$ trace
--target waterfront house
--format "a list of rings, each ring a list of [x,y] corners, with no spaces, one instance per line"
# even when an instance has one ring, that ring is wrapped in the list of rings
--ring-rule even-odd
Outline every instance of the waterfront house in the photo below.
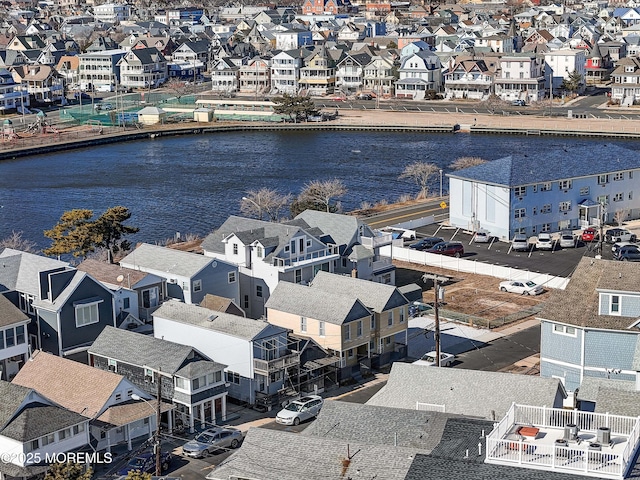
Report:
[[[231,58],[225,57],[214,61],[210,72],[212,84],[212,91],[221,94],[232,94],[237,92],[239,83],[239,66],[235,64]]]
[[[300,74],[300,69],[303,63],[302,52],[309,52],[305,49],[296,49],[294,50],[282,51],[273,56],[271,60],[271,92],[275,94],[283,94],[296,95],[299,88],[298,82]]]
[[[560,49],[544,53],[545,69],[544,73],[546,82],[545,86],[547,89],[552,88],[554,92],[560,90],[564,80],[568,79],[573,72],[577,72],[581,77],[581,82],[577,93],[582,93],[585,85],[584,81],[585,77],[586,54],[585,50],[573,49]]]
[[[0,477],[8,479],[31,478],[38,475],[43,475],[49,466],[43,464],[47,454],[60,454],[81,449],[89,445],[89,425],[86,417],[62,407],[31,388],[0,380],[0,398],[2,398],[2,409],[0,409],[0,450],[4,457],[0,465]]]
[[[164,304],[154,312],[154,337],[160,338],[192,347],[213,360],[227,366],[225,372],[229,396],[241,402],[257,403],[270,407],[273,401],[278,401],[278,392],[285,387],[293,384],[292,379],[296,378],[300,359],[299,353],[290,348],[288,337],[289,330],[262,321],[210,310],[206,308],[173,301]]]
[[[6,297],[0,294],[0,380],[10,381],[15,375],[28,358],[29,348],[27,338],[27,331],[28,325],[31,319],[10,302]]]
[[[258,56],[248,61],[246,65],[242,65],[239,70],[239,91],[242,93],[250,93],[256,96],[259,95],[263,95],[270,91],[270,66],[269,61]]]
[[[252,318],[258,318],[264,315],[265,311],[264,305],[272,291],[281,280],[297,283],[308,283],[319,270],[334,271],[334,261],[340,257],[335,245],[323,243],[318,237],[321,232],[295,224],[277,223],[241,217],[231,216],[218,229],[203,240],[202,245],[205,257],[210,261],[216,260],[237,266],[240,300],[239,306]],[[238,297],[219,293],[220,295],[235,299]]]
[[[608,378],[619,381],[635,382],[637,377],[634,361],[635,353],[640,343],[640,332],[637,313],[640,302],[640,273],[634,264],[585,257],[581,260],[565,290],[554,292],[540,313],[541,331],[540,376],[561,379],[569,392],[579,388],[586,378],[604,379]]]
[[[440,60],[436,54],[428,50],[420,50],[402,59],[399,71],[399,79],[395,83],[395,94],[396,98],[420,100],[424,100],[426,91],[439,92],[442,87],[442,68]]]
[[[12,72],[15,82],[20,85],[17,89],[27,92],[30,98],[30,103],[49,104],[61,101],[63,97],[64,85],[63,79],[52,66],[39,64],[31,64],[13,67]]]
[[[372,57],[371,62],[364,67],[363,84],[363,90],[373,92],[379,96],[386,97],[394,94],[394,84],[395,80],[394,71],[396,65],[393,56],[389,54],[384,54],[381,52],[377,55]]]
[[[213,259],[202,255],[154,245],[143,243],[119,262],[122,267],[149,273],[166,280],[166,292],[162,293],[158,292],[159,298],[171,297],[187,303],[199,304],[206,294],[210,293],[233,299],[235,303],[239,302],[238,267],[225,261]]]
[[[156,88],[168,80],[168,72],[167,61],[163,55],[154,47],[149,48],[135,48],[126,53],[119,61],[117,65],[120,71],[120,82],[122,86],[132,88]]]
[[[442,74],[444,78],[445,98],[456,98],[482,100],[486,99],[492,91],[496,67],[493,59],[488,58],[475,60],[467,56],[461,56],[451,61],[449,65]]]
[[[209,55],[211,44],[210,40],[202,39],[192,41],[186,41],[179,46],[172,53],[172,61],[177,62],[185,62],[193,65],[197,63],[204,65],[206,70],[210,60]]]
[[[127,51],[123,49],[114,49],[112,50],[97,51],[81,54],[79,56],[79,69],[80,73],[79,78],[81,90],[93,91],[101,87],[113,87],[120,82],[121,72],[119,65],[119,61],[123,58]]]
[[[544,86],[545,82],[542,58],[532,53],[521,53],[502,56],[499,60],[500,67],[496,75],[494,82],[496,95],[505,101],[522,100],[527,103],[534,102],[541,100],[545,97],[546,92]]]
[[[89,350],[89,365],[103,370],[115,372],[127,378],[132,384],[151,395],[156,396],[159,387],[162,399],[174,405],[175,409],[167,420],[170,429],[177,422],[187,426],[192,433],[196,425],[202,428],[207,428],[211,425],[226,419],[227,407],[227,389],[224,376],[225,365],[211,360],[192,347],[163,339],[115,328],[106,328],[96,340]]]
[[[611,74],[612,83],[611,86],[611,98],[618,101],[619,103],[628,105],[640,100],[640,60],[636,57],[625,57],[618,61],[615,68]]]
[[[336,87],[343,93],[348,94],[352,94],[362,90],[364,71],[364,67],[371,62],[371,56],[365,52],[363,53],[351,53],[346,55],[336,66]]]
[[[35,390],[54,403],[89,420],[89,443],[94,450],[105,450],[110,453],[112,447],[119,444],[125,444],[130,451],[133,440],[140,437],[147,438],[154,433],[156,411],[150,403],[132,400],[132,396],[136,395],[148,401],[152,397],[128,381],[124,376],[108,371],[103,371],[81,363],[36,350],[11,383]],[[162,410],[166,411],[171,407],[163,403]]]
[[[634,193],[638,190],[640,160],[635,152],[612,144],[562,149],[543,157],[529,152],[515,152],[508,157],[447,174],[450,180],[450,221],[452,225],[474,231],[485,229],[498,238],[509,240],[516,234],[533,235],[542,232],[551,232],[581,228],[603,222],[612,222],[616,217],[622,220],[640,218],[640,197]]]
[[[22,107],[28,107],[30,103],[28,91],[20,88],[20,84],[15,81],[11,73],[6,69],[0,69],[0,112],[4,114]]]
[[[334,58],[332,53],[323,45],[318,48],[310,55],[304,59],[304,65],[300,70],[300,76],[299,83],[302,89],[310,95],[325,95],[334,93],[336,81],[336,72],[335,67],[338,59]]]

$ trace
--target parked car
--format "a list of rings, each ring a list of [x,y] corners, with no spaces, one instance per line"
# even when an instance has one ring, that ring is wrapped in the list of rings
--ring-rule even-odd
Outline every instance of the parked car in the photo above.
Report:
[[[565,231],[561,232],[560,237],[559,244],[561,248],[574,248],[576,245],[575,236],[574,238],[573,232],[569,231]]]
[[[309,395],[303,397],[298,400],[294,400],[278,413],[276,417],[276,422],[280,424],[289,425],[297,425],[302,422],[317,416],[321,409],[323,404],[323,399],[317,395]]]
[[[428,237],[424,238],[413,244],[409,245],[409,248],[418,250],[422,251],[430,248],[439,243],[444,242],[444,239],[437,237]]]
[[[629,231],[625,229],[621,228],[614,228],[608,229],[605,233],[605,241],[608,243],[613,243],[629,241],[630,242],[637,242],[637,236]]]
[[[635,245],[635,243],[629,242],[617,242],[612,245],[611,249],[614,259],[617,259],[618,253],[621,248],[627,246],[631,245]]]
[[[626,245],[619,248],[614,255],[614,258],[621,261],[640,261],[640,246],[633,244],[629,244],[631,245]]]
[[[415,365],[432,366],[436,366],[437,355],[435,351],[432,351],[425,354],[418,360],[412,363]],[[455,359],[455,355],[443,352],[440,352],[440,366],[443,367],[449,366],[453,363]]]
[[[598,237],[598,233],[596,229],[592,227],[588,227],[583,230],[583,231],[581,235],[581,240],[584,242],[591,242],[597,239]]]
[[[490,233],[485,230],[478,230],[475,234],[473,239],[475,243],[489,243],[491,238],[491,237]]]
[[[431,305],[423,303],[424,302],[414,301],[413,304],[409,305],[408,311],[410,317],[416,317],[420,316],[425,313],[432,313],[433,309]]]
[[[372,100],[373,98],[372,94],[365,93],[361,93],[356,96],[357,100]]]
[[[517,99],[519,100],[513,100],[511,103],[512,106],[526,106],[526,101],[521,99]]]
[[[424,251],[429,253],[433,253],[445,255],[452,256],[459,258],[464,254],[464,248],[462,243],[458,242],[441,242]]]
[[[517,251],[525,251],[529,250],[529,245],[528,238],[524,235],[520,234],[516,234],[513,239],[512,242],[512,250]]]
[[[184,455],[191,457],[198,458],[203,457],[222,449],[230,448],[235,449],[242,443],[243,436],[241,431],[230,427],[216,427],[205,430],[200,433],[192,440],[183,445],[182,449]]]
[[[554,246],[554,241],[549,233],[540,233],[538,235],[536,247],[540,250],[553,250]]]
[[[504,281],[499,284],[500,291],[520,294],[523,295],[537,295],[543,293],[544,289],[539,285],[532,281],[528,280],[515,280],[511,281]]]
[[[152,452],[145,452],[135,456],[123,467],[118,471],[118,475],[127,475],[132,471],[137,470],[143,473],[151,473],[155,474],[156,468],[156,455]],[[161,452],[161,471],[164,472],[168,470],[171,464],[172,456],[170,452]]]

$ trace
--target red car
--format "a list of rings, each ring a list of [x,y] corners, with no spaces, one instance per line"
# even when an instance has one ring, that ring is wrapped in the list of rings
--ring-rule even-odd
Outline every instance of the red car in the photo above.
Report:
[[[584,242],[591,242],[595,240],[598,234],[595,228],[589,228],[591,227],[584,229],[581,236],[581,240]]]
[[[441,242],[424,251],[431,253],[453,256],[459,258],[464,255],[464,251],[463,244],[459,242]]]

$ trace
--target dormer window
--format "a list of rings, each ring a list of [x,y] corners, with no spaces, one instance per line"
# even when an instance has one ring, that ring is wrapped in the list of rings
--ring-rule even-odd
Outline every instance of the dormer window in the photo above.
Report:
[[[611,295],[610,310],[610,314],[613,315],[620,315],[620,296],[618,295]]]

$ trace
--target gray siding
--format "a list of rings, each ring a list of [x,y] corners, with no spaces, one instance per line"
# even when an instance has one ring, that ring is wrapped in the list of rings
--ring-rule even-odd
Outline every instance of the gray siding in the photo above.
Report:
[[[640,296],[636,295],[622,295],[618,294],[620,305],[620,315],[623,317],[630,317],[629,324],[632,324],[640,315]],[[599,313],[602,315],[609,315],[610,313],[609,309],[612,293],[600,293],[600,309]]]
[[[589,367],[593,367],[632,370],[632,362],[638,338],[637,332],[628,332],[587,330],[585,340],[585,366]]]
[[[240,304],[237,267],[221,261],[217,261],[215,269],[212,265],[207,266],[192,278],[192,285],[195,280],[202,280],[202,288],[199,292],[191,291],[191,303],[195,304],[199,304],[208,293],[232,299],[238,304]],[[228,276],[229,272],[236,272],[236,280],[233,284],[228,282]]]
[[[547,358],[579,365],[581,361],[581,339],[584,331],[576,327],[576,337],[557,333],[553,331],[554,323],[546,321],[541,321],[541,357]]]
[[[39,310],[39,311],[40,345],[42,350],[56,355],[60,355],[58,340],[57,325],[57,316],[55,312],[51,312]]]
[[[540,367],[540,376],[546,378],[559,377],[564,379],[565,387],[568,392],[575,391],[580,385],[580,373],[579,369],[550,363],[543,360]]]

